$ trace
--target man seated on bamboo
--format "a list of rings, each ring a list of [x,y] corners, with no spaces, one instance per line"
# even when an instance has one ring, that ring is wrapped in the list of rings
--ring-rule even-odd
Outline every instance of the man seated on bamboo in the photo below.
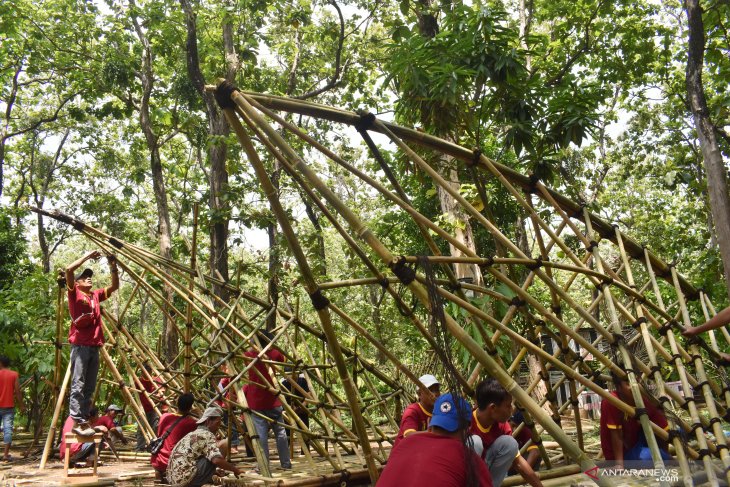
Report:
[[[235,465],[226,460],[227,450],[227,439],[218,441],[216,435],[222,423],[223,412],[217,405],[206,408],[200,419],[196,422],[197,428],[183,437],[171,451],[167,468],[167,480],[174,487],[198,487],[213,482],[213,476],[217,471],[222,474],[221,469],[233,472],[237,476],[243,472]]]
[[[107,428],[109,437],[109,441],[119,441],[125,445],[129,442],[124,435],[121,426],[118,426],[116,422],[116,418],[119,413],[123,411],[123,409],[117,405],[112,404],[107,407],[106,414],[98,418],[95,423],[92,423],[92,426],[103,426]]]
[[[475,451],[487,464],[495,487],[500,487],[510,467],[516,470],[532,487],[542,487],[542,483],[532,468],[520,454],[517,441],[512,435],[512,429],[508,422],[513,412],[512,397],[496,379],[488,378],[479,383],[476,388],[477,409],[473,411],[470,431]]]
[[[70,446],[70,466],[76,463],[85,462],[85,466],[92,466],[94,462],[95,451],[94,442],[91,441],[82,443],[72,443]],[[92,430],[89,435],[90,439],[95,432],[107,433],[107,428],[103,423],[106,421],[99,422],[98,407],[91,407],[89,411],[89,416],[88,420]],[[69,416],[63,426],[59,451],[61,461],[65,459],[66,445],[65,437],[67,433],[71,433],[75,426],[75,422],[73,418]],[[104,445],[102,442],[99,451],[103,449]]]
[[[613,466],[622,469],[626,467],[627,462],[632,462],[631,467],[639,467],[643,465],[651,465],[651,453],[639,419],[622,411],[608,400],[604,398],[601,403],[600,433],[601,447],[606,460],[615,462]],[[635,408],[635,403],[629,382],[615,375],[611,375],[616,389],[610,394],[631,406]],[[668,422],[662,411],[650,402],[648,397],[643,396],[644,407],[650,420],[661,428],[668,429]],[[657,438],[661,456],[666,460],[671,458],[667,451],[667,443]]]
[[[156,433],[158,438],[165,438],[161,448],[158,452],[151,455],[150,462],[155,470],[157,480],[161,481],[166,478],[166,473],[171,453],[174,448],[180,440],[197,428],[196,420],[190,416],[194,401],[194,396],[190,393],[184,393],[179,396],[177,404],[178,413],[165,413],[161,416]]]
[[[401,419],[399,431],[394,443],[393,449],[406,437],[412,434],[419,433],[427,431],[433,412],[434,404],[436,400],[440,395],[440,384],[434,375],[428,374],[420,376],[419,381],[423,386],[418,388],[417,401],[409,405],[404,411]]]
[[[467,486],[492,487],[491,476],[485,464],[468,446],[468,432],[471,414],[471,405],[464,399],[448,393],[439,397],[435,402],[428,431],[418,434],[412,434],[402,440],[397,448],[393,448],[377,485],[379,487],[462,487]]]

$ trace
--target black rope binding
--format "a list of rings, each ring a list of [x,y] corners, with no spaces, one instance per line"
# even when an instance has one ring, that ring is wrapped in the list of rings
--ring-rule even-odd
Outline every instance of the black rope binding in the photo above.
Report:
[[[404,285],[409,285],[415,279],[416,275],[414,270],[408,266],[406,260],[404,256],[400,256],[398,260],[394,263],[389,264],[392,271],[399,279]]]
[[[472,167],[476,165],[477,165],[480,160],[482,153],[481,149],[475,148],[472,152],[472,158],[467,160],[465,163],[468,167]]]
[[[236,106],[232,98],[234,92],[239,91],[237,87],[230,82],[224,79],[217,87],[214,93],[214,96],[220,108],[224,110],[227,109],[232,109]]]
[[[118,249],[122,249],[123,247],[123,243],[115,238],[114,237],[110,237],[108,240],[111,245]]]
[[[315,310],[319,311],[325,309],[329,305],[329,301],[322,293],[321,289],[318,288],[317,290],[309,295]]]
[[[638,329],[642,323],[647,323],[647,318],[642,316],[632,323],[631,326],[636,329]]]
[[[360,112],[357,122],[355,122],[354,126],[358,132],[362,133],[372,128],[376,119],[375,115],[369,112]]]

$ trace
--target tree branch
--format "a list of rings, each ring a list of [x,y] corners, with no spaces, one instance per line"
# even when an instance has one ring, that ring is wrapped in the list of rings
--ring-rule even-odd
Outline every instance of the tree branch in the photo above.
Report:
[[[296,99],[308,99],[319,95],[335,87],[339,84],[342,69],[341,64],[341,58],[345,36],[345,21],[341,9],[335,0],[330,0],[327,2],[336,9],[340,23],[338,45],[335,56],[335,71],[327,84],[322,87],[301,95],[294,97]]]

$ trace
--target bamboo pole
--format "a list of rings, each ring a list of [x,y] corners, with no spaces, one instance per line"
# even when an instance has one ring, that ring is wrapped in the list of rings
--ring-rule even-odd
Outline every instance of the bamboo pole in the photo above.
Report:
[[[270,109],[285,111],[355,126],[361,123],[361,115],[351,112],[307,101],[296,100],[278,96],[243,91],[243,93],[252,100]],[[387,122],[380,122],[367,129],[383,133],[387,129],[407,141],[444,153],[464,162],[472,163],[475,159],[474,151],[417,130],[403,127]],[[534,183],[532,179],[481,154],[477,163],[478,170],[489,171],[489,165],[494,166],[509,182],[518,186],[525,190],[532,190]],[[582,206],[553,190],[548,190],[558,205],[568,214],[576,214],[582,218]],[[610,223],[591,213],[591,222],[603,238],[613,239],[613,229]],[[626,239],[625,244],[628,252],[633,258],[644,260],[644,246],[632,239]],[[665,275],[670,267],[664,262],[649,251],[651,264]],[[684,277],[680,277],[682,288],[690,296],[697,296],[697,291]],[[206,90],[214,91],[215,87],[207,85]]]
[[[67,368],[57,399],[50,425],[49,430],[44,447],[39,466],[39,470],[44,470],[50,450],[52,446],[60,413],[65,397],[67,388],[71,377],[72,363],[69,361]]]
[[[186,325],[184,339],[185,350],[184,367],[184,392],[190,392],[191,384],[190,378],[191,368],[191,359],[192,349],[191,345],[192,337],[192,306],[189,302],[186,309]],[[196,269],[197,247],[197,241],[198,219],[199,207],[197,201],[193,208],[193,235],[191,249],[191,269]],[[192,295],[194,289],[194,276],[189,277],[189,290]]]
[[[698,378],[702,383],[701,389],[705,399],[706,407],[710,417],[710,423],[725,471],[726,478],[730,483],[730,456],[725,435],[720,420],[715,401],[714,393],[709,385],[703,362],[700,353],[698,345],[693,341],[690,346],[690,350],[694,363]],[[689,314],[686,305],[683,292],[678,278],[678,274],[675,267],[671,266],[670,268],[681,310],[684,326],[688,327],[692,326]],[[669,334],[674,334],[670,329]]]
[[[642,411],[646,411],[643,397],[638,384],[636,373],[633,368],[633,365],[630,354],[626,347],[623,339],[619,339],[614,342],[617,346],[625,367],[634,402],[637,408]],[[656,469],[664,469],[664,464],[656,438],[653,433],[650,420],[647,414],[640,414],[639,420]],[[604,301],[607,305],[608,310],[613,332],[616,337],[623,337],[623,332],[616,309],[612,293],[608,285],[601,286],[601,291],[604,295]],[[598,245],[594,245],[592,249],[595,264],[599,272],[603,272],[603,261],[600,255]],[[594,234],[589,215],[584,208],[586,227],[586,233],[591,236]]]
[[[297,238],[287,219],[286,214],[277,197],[276,192],[247,135],[232,108],[225,108],[224,112],[229,123],[234,130],[247,153],[262,186],[265,192],[289,245],[290,249],[294,254],[304,278],[304,284],[311,297],[321,293],[312,275],[307,260],[298,243]],[[353,421],[358,435],[362,443],[361,447],[364,453],[372,483],[377,481],[379,474],[373,458],[363,418],[358,406],[359,400],[357,391],[346,368],[336,335],[332,326],[327,304],[321,306],[314,301],[323,330],[328,338],[327,343],[336,365],[352,410]],[[234,96],[234,101],[250,115],[265,132],[272,138],[279,137],[278,143],[286,145],[277,132],[267,125],[240,96]]]
[[[674,360],[673,361],[678,373],[687,405],[688,412],[693,423],[700,423],[699,414],[693,398],[693,393],[687,378],[688,375],[684,367],[681,357],[678,352],[678,347],[673,333],[670,328],[667,333],[667,337]],[[648,251],[645,251],[646,267],[654,289],[658,303],[662,308],[663,302],[657,282],[655,278],[655,273],[651,261],[648,257]],[[710,455],[708,454],[701,457],[708,475],[708,481],[712,483],[718,483]],[[709,451],[708,442],[701,428],[694,429],[698,445],[701,451]]]

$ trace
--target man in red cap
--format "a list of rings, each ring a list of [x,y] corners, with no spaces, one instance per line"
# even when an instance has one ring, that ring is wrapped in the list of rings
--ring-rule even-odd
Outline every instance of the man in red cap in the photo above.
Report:
[[[72,364],[73,372],[70,391],[69,412],[74,424],[73,431],[78,434],[87,435],[93,434],[93,430],[88,422],[92,399],[96,384],[99,367],[99,348],[104,344],[100,304],[119,288],[118,274],[116,260],[113,255],[108,255],[107,258],[111,274],[111,284],[108,288],[92,290],[92,280],[93,272],[89,267],[74,276],[75,272],[86,260],[101,258],[101,252],[97,250],[90,252],[64,269],[68,293],[68,305],[72,322],[69,331],[69,342],[71,346],[70,360]]]

